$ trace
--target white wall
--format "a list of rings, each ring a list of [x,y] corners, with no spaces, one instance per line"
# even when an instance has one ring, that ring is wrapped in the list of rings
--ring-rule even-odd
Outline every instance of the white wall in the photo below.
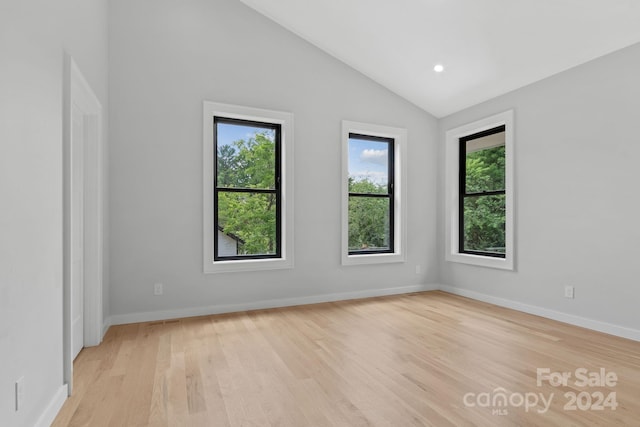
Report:
[[[497,297],[600,322],[591,326],[603,326],[607,323],[635,330],[636,337],[640,328],[640,317],[638,313],[640,266],[639,190],[640,128],[640,45],[636,45],[442,119],[440,123],[439,189],[444,190],[444,143],[446,130],[510,109],[515,110],[515,200],[516,272],[510,272],[453,263],[444,261],[444,208],[443,191],[439,195],[439,238],[440,280],[458,291],[473,291],[485,296]],[[564,299],[564,285],[575,285],[575,299]]]
[[[434,118],[235,0],[114,0],[110,2],[110,81],[111,312],[115,323],[174,314],[186,314],[198,307],[232,305],[239,307],[259,301],[407,287],[435,281],[435,248],[436,146],[437,124]],[[295,116],[295,269],[246,273],[202,274],[202,100],[293,112]],[[340,262],[340,184],[341,122],[345,119],[408,128],[409,137],[408,262],[400,264],[341,267]],[[153,297],[153,282],[164,283],[164,296]],[[158,312],[153,315],[134,315],[145,312]],[[419,263],[422,273],[414,273]]]
[[[106,1],[56,0],[2,1],[0,8],[0,367],[0,426],[33,426],[64,390],[62,380],[62,149],[63,51],[67,51],[73,56],[105,107],[107,103],[107,48]],[[14,381],[24,375],[25,398],[23,407],[16,413],[14,409]]]

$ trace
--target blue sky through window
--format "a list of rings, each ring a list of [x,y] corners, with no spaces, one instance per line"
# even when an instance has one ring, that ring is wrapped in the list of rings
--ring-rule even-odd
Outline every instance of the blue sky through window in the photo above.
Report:
[[[253,137],[257,133],[264,133],[269,139],[274,140],[275,138],[275,130],[266,128],[244,125],[240,125],[225,123],[217,123],[217,142],[218,146],[227,145],[231,145],[233,142],[241,139],[246,140]]]
[[[349,138],[349,156],[348,161],[349,177],[357,181],[368,179],[370,181],[377,184],[386,185],[388,178],[388,143],[354,138]]]

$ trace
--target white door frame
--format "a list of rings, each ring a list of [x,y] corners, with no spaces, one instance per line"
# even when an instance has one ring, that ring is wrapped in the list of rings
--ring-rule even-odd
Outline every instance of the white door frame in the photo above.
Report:
[[[63,256],[63,380],[68,386],[68,393],[71,394],[73,374],[73,357],[71,345],[71,291],[70,287],[71,255],[70,231],[71,227],[71,199],[70,195],[71,181],[71,165],[72,107],[81,111],[84,117],[85,132],[84,161],[84,329],[84,346],[96,346],[102,341],[103,331],[103,206],[104,199],[103,158],[104,153],[102,133],[102,106],[70,55],[65,54],[64,66],[63,123],[63,186],[64,220]]]

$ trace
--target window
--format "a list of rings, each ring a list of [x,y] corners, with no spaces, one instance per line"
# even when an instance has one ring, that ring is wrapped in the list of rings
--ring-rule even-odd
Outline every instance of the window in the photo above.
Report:
[[[514,250],[513,240],[513,112],[509,111],[486,119],[448,131],[447,136],[447,238],[446,242],[447,260],[483,266],[507,269],[513,269]]]
[[[343,121],[343,237],[342,252],[343,264],[362,264],[382,262],[400,262],[405,260],[404,241],[405,243],[403,181],[403,149],[406,139],[406,130],[402,129]]]
[[[505,225],[506,221],[505,178],[505,125],[491,129],[461,138],[459,153],[460,160],[459,177],[459,252],[465,253],[505,258]]]
[[[215,103],[204,101],[204,141],[203,145],[204,161],[204,272],[238,271],[293,267],[293,235],[292,231],[293,211],[291,183],[286,180],[292,173],[292,114],[286,113]]]
[[[218,233],[214,243],[214,260],[228,260],[257,258],[279,258],[281,253],[280,224],[280,203],[281,199],[280,184],[280,151],[281,125],[235,119],[215,116],[214,121],[214,135],[216,166],[214,193],[214,222],[217,226]],[[228,243],[230,239],[238,241],[233,252]]]
[[[349,133],[349,167],[348,188],[349,192],[348,225],[349,232],[348,247],[348,253],[352,255],[376,253],[393,253],[393,246],[394,224],[393,220],[394,212],[394,186],[393,181],[394,173],[393,162],[394,142],[392,138],[379,137]]]

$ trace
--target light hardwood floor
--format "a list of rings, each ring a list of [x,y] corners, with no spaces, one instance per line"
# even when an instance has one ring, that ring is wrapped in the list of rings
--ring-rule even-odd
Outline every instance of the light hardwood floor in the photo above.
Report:
[[[128,325],[111,326],[101,346],[83,349],[74,365],[75,394],[65,403],[53,426],[332,426],[640,426],[640,343],[607,335],[440,292],[424,293]],[[577,387],[576,369],[584,368],[593,376],[603,368],[617,376],[616,385]],[[537,385],[537,368],[572,373],[566,386]],[[612,400],[602,401],[603,410],[590,406],[599,402],[600,392],[604,398],[614,392],[618,408],[611,410]],[[535,407],[525,408],[523,400],[534,403],[534,396],[552,401],[546,413],[542,401]],[[565,409],[571,396],[564,393],[576,393],[576,410]],[[507,398],[506,405],[491,401],[502,392]]]

